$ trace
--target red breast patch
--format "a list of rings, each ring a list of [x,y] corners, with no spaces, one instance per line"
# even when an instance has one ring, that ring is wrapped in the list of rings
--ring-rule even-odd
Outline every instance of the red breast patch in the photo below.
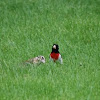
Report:
[[[59,53],[51,53],[50,55],[52,59],[57,60],[59,57]]]

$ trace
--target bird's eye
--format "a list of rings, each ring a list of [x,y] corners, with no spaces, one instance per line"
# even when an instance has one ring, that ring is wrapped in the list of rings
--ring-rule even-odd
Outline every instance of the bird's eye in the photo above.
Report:
[[[44,59],[44,57],[41,58]]]

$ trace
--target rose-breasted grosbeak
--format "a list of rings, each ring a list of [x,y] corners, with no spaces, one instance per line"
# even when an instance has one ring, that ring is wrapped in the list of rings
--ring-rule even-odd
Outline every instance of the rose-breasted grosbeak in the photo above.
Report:
[[[32,58],[30,59],[25,62],[27,64],[38,64],[45,63],[45,57],[43,56],[38,56],[34,58]]]
[[[57,44],[53,44],[52,49],[52,51],[50,55],[50,60],[55,61],[53,62],[60,61],[61,65],[63,63],[61,55],[59,52],[59,46]]]

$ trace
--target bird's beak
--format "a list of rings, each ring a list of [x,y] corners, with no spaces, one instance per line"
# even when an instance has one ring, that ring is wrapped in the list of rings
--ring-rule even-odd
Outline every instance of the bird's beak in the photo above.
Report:
[[[45,60],[42,62],[45,63]]]
[[[53,49],[56,49],[56,45],[55,46],[54,44]]]

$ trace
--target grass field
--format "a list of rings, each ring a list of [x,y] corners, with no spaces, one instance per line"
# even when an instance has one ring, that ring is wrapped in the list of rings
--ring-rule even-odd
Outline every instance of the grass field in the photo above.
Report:
[[[100,0],[0,0],[0,100],[100,100]],[[53,43],[57,43],[59,45],[61,54],[64,62],[63,65],[52,63],[49,62],[49,56]],[[33,57],[37,56],[39,55],[44,55],[46,59],[46,63],[41,65],[37,67],[31,66],[23,66],[21,63],[26,60]]]

